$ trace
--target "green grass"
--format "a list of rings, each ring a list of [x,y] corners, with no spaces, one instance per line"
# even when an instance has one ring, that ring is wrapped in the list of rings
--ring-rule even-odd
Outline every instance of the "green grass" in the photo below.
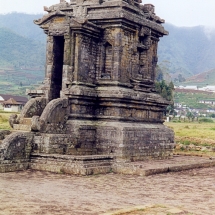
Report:
[[[41,70],[36,70],[22,69],[24,70],[16,69],[12,69],[10,70],[4,70],[6,71],[0,73],[0,93],[6,94],[10,94],[26,96],[26,89],[33,89],[39,86],[44,78],[44,72],[41,68]]]
[[[212,119],[208,118],[203,118],[199,119],[199,122],[202,123],[204,122],[205,123],[213,123],[214,121]]]
[[[215,128],[213,124],[212,123],[208,123],[202,122],[203,123],[193,122],[183,122],[179,123],[169,122],[170,123],[165,123],[168,127],[174,130],[175,135],[175,139],[176,143],[179,143],[185,145],[191,145],[191,144],[199,146],[208,146],[215,147]]]
[[[11,129],[11,128],[8,121],[9,118],[12,113],[0,112],[0,129]]]
[[[179,92],[175,92],[174,95],[174,102],[176,103],[180,103],[189,106],[190,108],[203,109],[207,109],[213,107],[215,107],[208,104],[199,103],[200,100],[215,100],[215,94],[199,93],[189,93]]]

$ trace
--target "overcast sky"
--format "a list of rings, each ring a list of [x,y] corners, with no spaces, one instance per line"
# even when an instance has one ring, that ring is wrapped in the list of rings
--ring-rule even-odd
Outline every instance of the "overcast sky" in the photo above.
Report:
[[[155,5],[156,14],[162,18],[166,20],[166,22],[171,23],[177,26],[193,26],[202,25],[215,27],[215,0],[147,0],[143,0],[143,4],[150,3]],[[50,6],[60,2],[60,0],[0,0],[0,13],[8,13],[16,11],[18,12],[33,13],[43,13],[43,6]],[[68,2],[71,0],[67,0]]]

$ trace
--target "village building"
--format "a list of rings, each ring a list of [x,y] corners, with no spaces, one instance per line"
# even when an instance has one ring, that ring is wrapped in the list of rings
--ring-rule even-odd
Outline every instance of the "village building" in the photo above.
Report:
[[[208,86],[200,88],[198,89],[200,90],[210,92],[215,92],[215,86],[211,85],[208,85]]]
[[[198,101],[200,102],[198,103],[206,104],[214,106],[215,104],[215,99],[202,99]]]
[[[190,85],[185,86],[179,85],[181,86],[175,86],[175,89],[180,89],[193,90],[198,90],[198,87],[196,86],[188,86]]]
[[[12,95],[4,94],[0,94],[0,110],[6,111],[9,112],[20,112],[23,108],[26,103],[27,103],[28,99],[27,97],[21,96]]]

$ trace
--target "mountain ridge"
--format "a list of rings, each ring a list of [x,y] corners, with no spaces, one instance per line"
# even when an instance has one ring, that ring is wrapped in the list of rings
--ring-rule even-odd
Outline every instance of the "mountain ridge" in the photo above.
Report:
[[[15,33],[27,38],[45,43],[46,39],[46,35],[44,34],[43,30],[33,23],[33,19],[34,20],[41,18],[44,14],[29,14],[14,12],[6,14],[0,14],[0,27],[9,29],[13,31]]]
[[[215,55],[213,55],[213,49],[215,49],[215,31],[213,28],[210,33],[211,35],[207,34],[205,26],[185,27],[177,27],[171,24],[166,23],[164,26],[167,31],[169,31],[169,35],[161,39],[159,43],[158,53],[159,61],[158,63],[161,65],[164,64],[165,69],[169,72],[174,80],[180,73],[185,77],[187,77],[215,68]]]
[[[20,35],[15,33],[9,29],[8,28],[0,27],[0,68],[5,67],[11,67],[16,68],[24,66],[33,67],[39,67],[44,66],[45,62],[45,50],[42,43],[34,40],[29,39],[31,38],[26,38]]]

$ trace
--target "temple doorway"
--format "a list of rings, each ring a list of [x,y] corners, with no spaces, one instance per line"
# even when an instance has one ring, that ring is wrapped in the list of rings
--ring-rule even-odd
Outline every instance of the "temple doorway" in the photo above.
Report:
[[[65,39],[64,41],[64,36],[54,36],[53,39],[53,66],[51,82],[51,91],[50,100],[57,99],[55,98],[60,98],[60,92],[62,88],[62,82],[64,58],[64,45]]]

